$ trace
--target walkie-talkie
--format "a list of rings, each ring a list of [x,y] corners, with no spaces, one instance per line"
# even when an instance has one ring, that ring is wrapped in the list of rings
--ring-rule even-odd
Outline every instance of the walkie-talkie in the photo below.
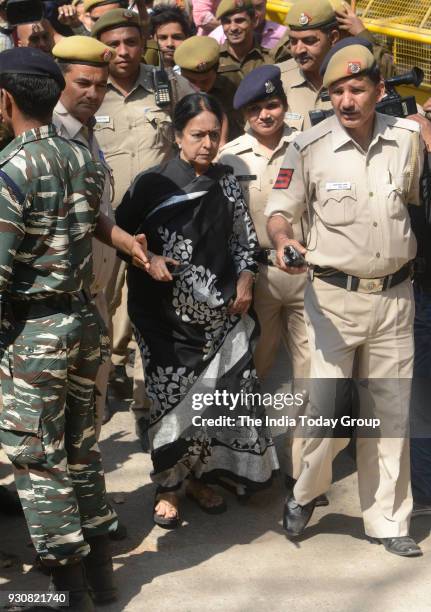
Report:
[[[164,107],[170,105],[171,101],[170,88],[169,78],[166,70],[162,67],[158,68],[153,68],[153,78],[155,97],[155,101],[156,105],[160,107]]]

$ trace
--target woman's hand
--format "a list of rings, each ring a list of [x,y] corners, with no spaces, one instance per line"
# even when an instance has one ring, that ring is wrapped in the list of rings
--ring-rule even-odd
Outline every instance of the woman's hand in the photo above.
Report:
[[[149,259],[149,268],[147,271],[150,276],[155,280],[164,282],[168,282],[173,280],[171,273],[170,273],[166,264],[171,264],[175,266],[181,265],[179,264],[181,263],[171,258],[153,254],[148,251]]]
[[[247,312],[250,306],[252,299],[252,295],[254,276],[250,271],[242,271],[238,279],[236,289],[236,298],[230,306],[229,311],[230,314],[243,314]]]

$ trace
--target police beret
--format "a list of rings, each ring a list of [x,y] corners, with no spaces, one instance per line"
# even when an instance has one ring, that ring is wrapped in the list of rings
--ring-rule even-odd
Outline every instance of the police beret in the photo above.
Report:
[[[202,73],[208,72],[212,68],[218,64],[220,49],[219,45],[215,39],[209,37],[199,36],[192,36],[183,42],[176,50],[174,54],[174,62],[183,69],[193,72]]]
[[[84,36],[76,35],[77,36],[63,37],[53,48],[52,53],[58,60],[70,63],[74,63],[94,65],[107,65],[115,56],[115,51],[110,47],[88,36]]]
[[[372,52],[373,48],[373,44],[368,40],[360,37],[354,36],[344,38],[335,44],[326,55],[324,59],[320,68],[320,75],[323,76],[326,70],[326,68],[330,60],[333,56],[338,50],[347,46],[354,45],[362,45],[368,49]]]
[[[120,0],[84,0],[84,8],[86,12],[97,6],[99,6],[111,4],[118,4]]]
[[[336,18],[335,11],[329,0],[297,0],[290,9],[287,15],[285,23],[291,31],[297,31],[315,29],[319,29],[324,26],[332,23],[336,23]]]
[[[222,0],[219,5],[216,12],[216,18],[219,19],[226,15],[236,12],[241,12],[254,7],[251,0]]]
[[[123,9],[119,8],[117,9],[113,9],[107,12],[100,17],[93,26],[91,32],[91,36],[95,38],[99,38],[101,33],[105,31],[122,27],[137,27],[140,31],[142,24],[138,14],[128,9]]]
[[[263,65],[254,69],[243,78],[234,96],[233,105],[236,110],[250,103],[270,97],[284,94],[284,92],[280,76],[281,72],[279,67],[275,65]]]
[[[58,66],[54,60],[50,55],[35,48],[29,47],[18,47],[0,52],[0,76],[3,74],[19,74],[42,77],[48,77],[54,79],[60,86],[63,90],[65,86],[64,78]]]
[[[373,55],[367,47],[361,44],[355,44],[346,46],[336,50],[329,61],[323,77],[323,87],[327,87],[339,80],[348,77],[355,77],[368,70],[374,67],[376,62]]]

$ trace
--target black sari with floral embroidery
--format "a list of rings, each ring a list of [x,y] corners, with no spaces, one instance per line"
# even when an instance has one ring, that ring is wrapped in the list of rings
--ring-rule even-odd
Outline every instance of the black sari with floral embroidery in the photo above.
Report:
[[[208,481],[223,476],[252,488],[267,485],[278,466],[274,445],[266,428],[238,424],[239,415],[264,416],[245,399],[245,393],[254,392],[257,383],[252,354],[258,330],[256,320],[252,313],[241,316],[228,314],[228,306],[234,298],[238,276],[244,270],[255,271],[256,234],[244,202],[240,186],[228,167],[213,164],[205,175],[196,176],[191,164],[177,158],[164,165],[153,168],[138,176],[116,211],[117,223],[130,233],[145,232],[149,250],[182,262],[172,282],[159,282],[133,266],[128,269],[128,310],[143,357],[147,392],[152,402],[149,433],[152,446],[153,480],[166,490],[175,490],[190,473]],[[214,397],[216,391],[224,393],[223,405],[200,406],[203,394]],[[234,418],[211,426],[202,420],[221,416]],[[241,400],[226,401],[227,393],[242,393]],[[195,416],[203,417],[198,423]]]

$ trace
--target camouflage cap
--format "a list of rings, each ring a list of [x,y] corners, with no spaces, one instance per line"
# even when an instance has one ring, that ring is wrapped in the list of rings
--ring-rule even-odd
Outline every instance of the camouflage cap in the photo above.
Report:
[[[252,0],[222,0],[219,5],[216,12],[216,18],[219,19],[231,13],[240,12],[244,11],[248,9],[253,8]]]
[[[192,36],[183,42],[176,50],[174,54],[174,62],[183,69],[198,73],[203,73],[207,72],[218,64],[220,49],[219,45],[215,39],[209,37],[199,36]]]
[[[139,15],[131,10],[118,8],[109,11],[102,15],[93,26],[91,32],[91,36],[95,38],[99,38],[102,32],[122,27],[135,27],[142,31],[142,23],[139,17]]]
[[[334,53],[329,61],[323,77],[323,87],[328,87],[337,81],[349,77],[354,78],[373,68],[376,63],[373,55],[367,47],[361,44],[342,47]]]
[[[97,7],[95,6],[99,6],[111,4],[119,4],[121,0],[84,0],[84,8],[86,12],[90,11],[91,9]]]
[[[332,23],[336,23],[336,17],[334,8],[329,0],[297,0],[290,9],[287,15],[285,23],[291,31],[297,31],[315,29],[319,29],[324,26]]]
[[[70,63],[84,64],[100,66],[109,64],[110,60],[115,57],[115,50],[99,41],[87,36],[78,36],[64,37],[55,45],[52,51],[54,57],[60,61]]]

